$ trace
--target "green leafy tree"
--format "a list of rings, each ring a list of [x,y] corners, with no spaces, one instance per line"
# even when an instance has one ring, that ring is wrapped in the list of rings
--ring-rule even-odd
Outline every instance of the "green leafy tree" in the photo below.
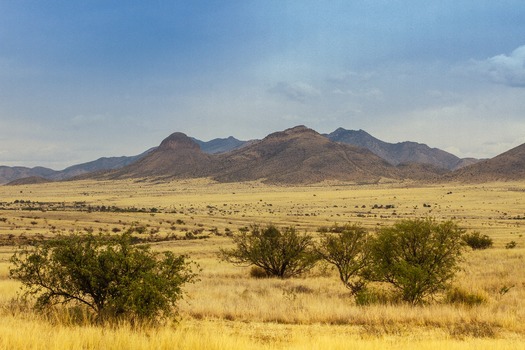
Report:
[[[457,271],[462,252],[462,242],[461,237],[464,232],[456,223],[449,221],[439,223],[430,218],[424,219],[402,220],[390,227],[382,228],[372,242],[370,250],[373,274],[373,278],[378,281],[390,283],[400,294],[402,300],[414,304],[420,304],[437,293],[445,290]]]
[[[183,295],[182,287],[186,283],[195,281],[196,275],[192,270],[192,262],[187,262],[185,256],[176,256],[170,252],[153,252],[148,245],[133,244],[133,238],[128,232],[117,236],[85,234],[74,234],[41,241],[35,246],[18,250],[11,258],[12,267],[10,271],[10,276],[20,281],[25,295],[36,297],[36,307],[43,309],[57,304],[69,304],[73,303],[85,305],[94,313],[98,321],[103,321],[123,319],[135,322],[142,322],[170,316],[174,313],[174,306]]]
[[[366,285],[366,274],[369,257],[367,246],[368,233],[366,229],[356,224],[347,224],[342,226],[335,225],[324,232],[321,233],[322,237],[316,248],[317,252],[322,259],[336,267],[338,271],[340,279],[343,283],[354,295],[361,291]]]
[[[251,229],[243,230],[237,235],[232,236],[235,248],[231,249],[221,249],[220,255],[222,259],[237,265],[244,265],[248,266],[253,265],[262,268],[268,276],[274,276],[282,278],[286,278],[296,276],[309,270],[315,265],[317,259],[313,251],[313,241],[311,236],[307,234],[299,234],[295,228],[291,227],[280,229],[273,225],[269,225],[263,228],[257,225],[252,225]]]

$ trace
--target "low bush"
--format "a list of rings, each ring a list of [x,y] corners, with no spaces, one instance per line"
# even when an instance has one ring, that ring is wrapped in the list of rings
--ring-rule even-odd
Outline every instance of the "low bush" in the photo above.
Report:
[[[514,241],[509,241],[511,242],[506,243],[505,248],[508,249],[512,249],[516,247],[517,245],[518,244]]]
[[[389,291],[382,289],[372,288],[368,286],[361,289],[354,295],[356,304],[359,306],[374,305],[378,304],[381,305],[385,305],[392,304],[398,302],[398,299],[393,296]]]
[[[452,287],[446,291],[444,302],[451,304],[460,304],[466,306],[471,306],[469,307],[480,305],[486,303],[487,300],[485,296],[479,293],[469,292],[457,287]]]
[[[470,247],[474,250],[479,250],[486,249],[492,247],[493,243],[493,241],[489,236],[485,235],[481,235],[481,233],[477,231],[468,234],[464,234],[461,239]]]
[[[263,268],[256,266],[252,266],[250,269],[250,277],[257,279],[267,278],[269,277],[267,273]]]

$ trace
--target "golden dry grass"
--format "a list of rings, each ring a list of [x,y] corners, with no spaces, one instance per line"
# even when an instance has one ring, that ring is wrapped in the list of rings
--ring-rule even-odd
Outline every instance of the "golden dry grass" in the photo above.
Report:
[[[521,349],[525,338],[525,242],[523,225],[525,216],[525,183],[497,183],[482,185],[442,184],[424,187],[409,183],[369,185],[331,184],[300,187],[267,186],[259,183],[219,184],[203,180],[162,183],[122,181],[116,182],[70,182],[9,187],[0,186],[0,239],[19,242],[38,234],[48,235],[86,230],[101,231],[124,230],[134,225],[144,226],[143,237],[160,238],[172,235],[183,238],[188,231],[208,239],[174,240],[153,243],[156,250],[168,249],[189,255],[202,266],[200,282],[186,287],[187,297],[179,305],[181,322],[152,329],[133,329],[125,325],[111,329],[76,323],[60,317],[50,320],[29,310],[16,308],[13,303],[19,284],[8,279],[9,259],[14,247],[0,246],[0,349],[113,349],[161,349],[165,348],[198,349],[283,349],[385,349]],[[334,223],[357,222],[371,229],[400,219],[424,216],[457,220],[467,229],[480,231],[494,239],[494,249],[466,252],[463,269],[455,283],[463,290],[484,296],[486,303],[471,307],[437,302],[427,306],[383,305],[357,306],[332,270],[319,268],[303,278],[284,280],[250,278],[247,268],[234,267],[217,259],[217,249],[231,245],[226,233],[254,223],[273,223],[279,225],[292,225],[311,232]],[[96,207],[140,208],[143,212],[99,212]],[[515,249],[504,249],[509,241],[518,242]]]

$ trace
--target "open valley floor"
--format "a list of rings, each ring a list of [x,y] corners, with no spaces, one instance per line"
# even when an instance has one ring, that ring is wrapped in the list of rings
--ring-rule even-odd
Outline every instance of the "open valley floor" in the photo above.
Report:
[[[366,184],[332,183],[297,187],[275,186],[252,182],[222,184],[203,179],[166,182],[121,180],[117,181],[72,181],[15,186],[0,186],[0,349],[377,349],[522,349],[525,339],[525,182],[510,182],[475,184],[452,183],[425,185],[409,182]],[[252,224],[290,226],[316,236],[319,228],[335,224],[358,223],[371,231],[403,219],[427,217],[441,220],[453,220],[469,232],[477,231],[493,239],[494,246],[485,250],[472,250],[466,246],[461,270],[454,282],[457,288],[482,297],[483,303],[475,305],[445,303],[439,298],[425,305],[383,304],[357,305],[332,269],[321,265],[302,277],[287,279],[256,279],[250,276],[250,268],[234,266],[218,258],[219,249],[232,247],[231,236]],[[200,266],[199,281],[185,287],[185,298],[180,302],[177,320],[153,327],[138,328],[125,324],[112,327],[102,327],[74,318],[58,309],[53,314],[41,315],[16,300],[20,284],[9,278],[9,258],[19,245],[31,244],[34,240],[76,232],[98,232],[114,234],[132,230],[135,237],[159,250],[169,250],[179,254],[186,254]]]

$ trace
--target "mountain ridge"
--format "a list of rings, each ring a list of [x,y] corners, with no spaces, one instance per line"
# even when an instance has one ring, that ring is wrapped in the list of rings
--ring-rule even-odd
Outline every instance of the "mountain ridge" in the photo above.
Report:
[[[50,181],[65,180],[81,175],[103,170],[109,170],[122,167],[132,163],[151,152],[152,148],[136,156],[102,157],[96,160],[75,165],[66,168],[62,170],[55,170],[43,167],[32,167],[34,168],[16,166],[14,167],[0,166],[0,184],[10,183],[17,180],[25,178],[42,178]]]
[[[199,148],[197,143],[183,133],[174,133],[160,143],[162,144],[148,155],[134,163],[123,168],[94,176],[95,179],[151,178],[157,180],[207,177],[220,182],[260,181],[276,184],[309,184],[330,180],[358,182],[378,182],[384,180],[400,180],[411,177],[410,172],[400,170],[365,148],[332,141],[315,131],[302,125],[269,134],[263,139],[229,152],[218,154],[206,154]],[[429,167],[426,172],[433,172]]]
[[[448,174],[445,179],[466,182],[510,181],[525,179],[525,144],[522,144],[494,157],[460,169],[452,174]]]
[[[225,138],[216,138],[209,141],[202,141],[192,137],[190,138],[198,144],[203,152],[211,154],[216,154],[228,152],[242,147],[247,144],[256,140],[246,141],[242,141],[232,136]]]
[[[158,145],[139,155],[131,157],[103,157],[93,161],[72,166],[60,171],[39,167],[32,168],[0,166],[0,184],[11,182],[22,184],[47,180],[59,180],[97,177],[116,178],[152,177],[160,179],[206,177],[225,182],[258,180],[277,183],[308,183],[331,180],[366,182],[388,179],[396,180],[409,179],[420,181],[452,180],[469,181],[478,176],[484,179],[520,179],[525,177],[521,169],[525,167],[525,154],[518,150],[504,157],[497,156],[490,162],[468,159],[461,159],[447,152],[415,142],[408,141],[392,144],[379,140],[363,130],[348,130],[340,128],[329,134],[321,134],[302,125],[272,133],[261,140],[240,141],[232,136],[203,142],[179,132],[172,133]],[[514,167],[505,167],[505,162],[515,162]],[[397,151],[397,158],[391,160],[388,156]],[[491,170],[492,174],[482,171],[483,167]],[[470,168],[476,163],[481,164],[479,168]],[[461,170],[450,171],[457,166]],[[28,178],[22,181],[14,180]]]
[[[324,135],[334,141],[347,143],[366,148],[387,161],[391,164],[396,166],[405,163],[417,163],[428,164],[450,170],[456,170],[464,166],[475,162],[475,160],[462,159],[450,153],[437,148],[432,148],[427,145],[411,141],[407,141],[395,143],[390,143],[377,139],[363,130],[347,130],[343,128],[339,128],[329,134]]]

